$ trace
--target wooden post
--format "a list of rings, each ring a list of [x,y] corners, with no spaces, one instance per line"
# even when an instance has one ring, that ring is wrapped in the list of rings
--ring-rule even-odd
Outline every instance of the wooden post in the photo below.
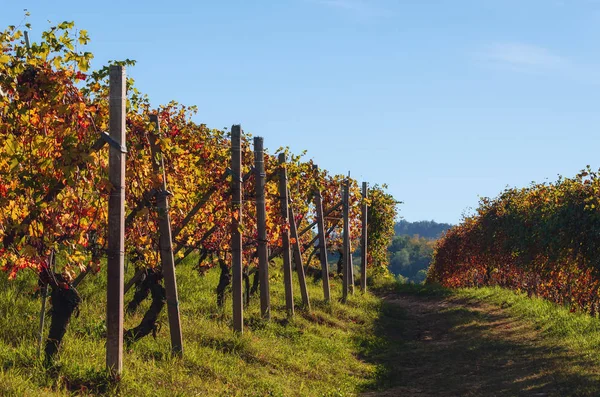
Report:
[[[109,181],[112,187],[108,201],[107,265],[107,313],[106,324],[107,328],[106,359],[107,369],[113,379],[119,380],[122,372],[123,334],[124,255],[125,187],[125,150],[119,149],[117,144],[124,148],[126,141],[126,87],[125,70],[124,66],[111,65],[109,71],[109,126],[110,136],[116,144],[109,147]]]
[[[41,357],[41,349],[43,342],[44,329],[46,309],[47,295],[48,289],[47,285],[44,285],[41,290],[42,306],[41,305],[40,318],[39,327],[38,342],[36,355],[39,360]]]
[[[39,332],[38,339],[37,354],[37,358],[40,359],[41,355],[41,348],[43,341],[44,326],[45,322],[46,306],[48,291],[48,284],[44,284],[41,291],[42,304],[40,314]],[[49,256],[48,261],[48,272],[54,272],[53,266],[54,260],[54,251],[52,250]]]
[[[294,316],[294,307],[292,283],[291,257],[290,246],[290,237],[288,225],[289,225],[288,200],[287,178],[286,161],[286,157],[285,153],[279,153],[278,160],[280,165],[279,176],[279,188],[281,208],[281,214],[283,222],[282,229],[283,266],[284,274],[284,280],[286,307],[288,316]]]
[[[240,229],[242,222],[242,203],[241,144],[241,125],[233,125],[231,131],[231,146],[232,156],[231,160],[232,180],[232,207],[231,230],[232,268],[232,274],[233,324],[235,332],[243,333],[243,313],[242,258],[242,236]]]
[[[350,279],[349,274],[350,270],[349,265],[348,254],[350,249],[349,246],[349,192],[348,179],[343,184],[343,245],[342,250],[344,258],[343,259],[343,291],[342,298],[343,302],[346,302],[348,294]]]
[[[305,274],[303,265],[301,248],[294,213],[292,208],[290,205],[289,210],[289,214],[290,230],[291,238],[295,240],[293,244],[293,252],[294,262],[296,266],[301,293],[303,306],[310,312],[310,302],[307,287]]]
[[[169,191],[168,193],[162,154],[158,151],[155,140],[156,134],[149,134],[152,157],[152,165],[155,175],[162,175],[162,185],[156,195],[156,203],[159,215],[159,248],[163,278],[164,277],[169,325],[173,354],[181,356],[183,353],[182,334],[179,307],[177,287],[173,251],[168,199]],[[149,119],[155,126],[157,135],[160,132],[160,125],[158,116],[152,114]]]
[[[23,33],[24,33],[24,37],[27,50],[30,51],[30,44],[28,32],[26,29]]]
[[[352,255],[352,249],[351,240],[349,237],[348,246],[348,256],[347,254],[348,261],[349,291],[351,295],[354,295],[355,290],[354,285],[354,269]],[[350,234],[350,226],[349,228],[349,236]]]
[[[322,270],[323,288],[324,298],[326,302],[330,301],[329,269],[327,258],[327,250],[325,234],[324,219],[323,213],[322,198],[320,190],[316,190],[314,196],[316,213],[317,217],[317,222],[319,258],[321,264]],[[315,177],[318,177],[318,168],[315,164],[313,168],[315,172]]]
[[[257,229],[258,239],[257,252],[259,265],[260,295],[261,314],[263,318],[270,319],[270,300],[269,277],[269,269],[267,239],[266,220],[265,186],[266,178],[264,160],[263,137],[254,137],[254,157],[255,179],[256,213],[257,211]]]
[[[353,296],[355,291],[354,282],[354,269],[352,256],[351,235],[351,228],[350,223],[348,218],[348,253],[347,257],[348,261],[348,275],[349,291]],[[347,183],[347,196],[348,208],[350,204],[350,174],[348,174]],[[349,214],[349,209],[348,212]]]
[[[367,182],[362,182],[362,194],[361,217],[362,228],[361,241],[361,288],[364,294],[367,290],[367,245],[368,241],[367,226],[367,213],[368,209],[367,205],[368,193],[368,189]]]

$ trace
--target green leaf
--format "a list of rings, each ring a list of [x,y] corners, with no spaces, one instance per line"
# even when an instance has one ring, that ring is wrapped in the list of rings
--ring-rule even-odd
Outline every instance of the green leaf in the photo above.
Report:
[[[90,39],[86,30],[82,30],[79,32],[79,36],[78,40],[81,45],[87,45]]]

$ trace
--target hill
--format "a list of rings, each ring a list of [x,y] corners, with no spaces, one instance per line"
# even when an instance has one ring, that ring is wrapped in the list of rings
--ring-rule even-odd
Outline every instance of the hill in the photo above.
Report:
[[[437,239],[441,237],[444,232],[452,227],[452,224],[442,223],[438,223],[434,221],[422,221],[410,222],[405,220],[401,220],[395,224],[394,229],[396,235],[407,235],[411,236],[416,235],[431,239]]]

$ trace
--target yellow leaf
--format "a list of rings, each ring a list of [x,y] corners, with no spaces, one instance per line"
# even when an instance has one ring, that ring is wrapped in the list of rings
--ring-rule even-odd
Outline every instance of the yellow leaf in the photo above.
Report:
[[[11,59],[9,55],[5,54],[0,54],[0,65],[2,65],[7,64],[10,60]]]

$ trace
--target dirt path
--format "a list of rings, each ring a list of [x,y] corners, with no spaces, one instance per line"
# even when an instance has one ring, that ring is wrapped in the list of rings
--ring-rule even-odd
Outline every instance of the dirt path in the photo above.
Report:
[[[480,302],[459,300],[455,298],[438,298],[403,295],[388,295],[385,299],[387,303],[386,315],[381,319],[381,333],[395,349],[395,355],[381,356],[375,359],[387,369],[379,386],[386,391],[365,393],[364,396],[586,396],[600,396],[600,372],[568,350],[554,347],[533,327],[511,317],[501,308]]]

